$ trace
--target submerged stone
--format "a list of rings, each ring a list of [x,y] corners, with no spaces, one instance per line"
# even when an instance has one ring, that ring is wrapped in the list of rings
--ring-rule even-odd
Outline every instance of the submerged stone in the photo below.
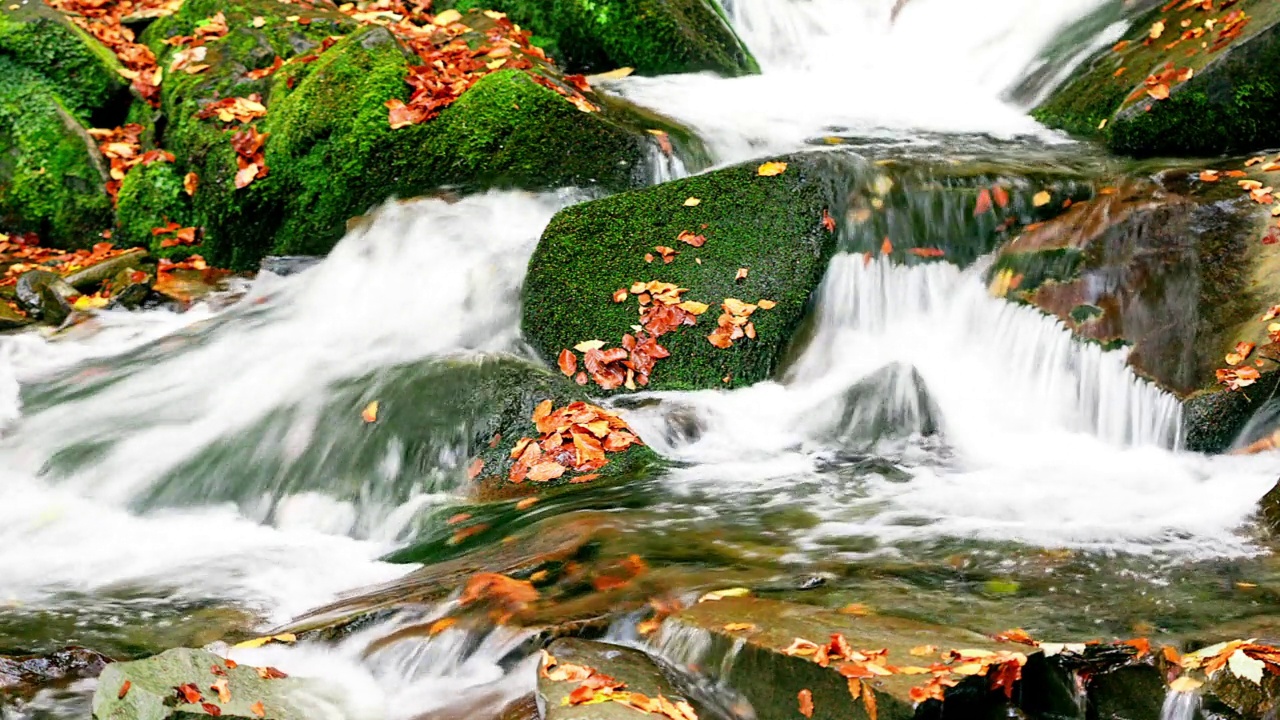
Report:
[[[882,675],[872,674],[851,680],[840,671],[841,662],[833,661],[825,668],[808,656],[784,652],[798,637],[819,644],[830,642],[833,632],[842,634],[854,651],[888,649],[888,664],[898,667],[927,666],[951,649],[1018,652],[1029,657],[1013,697],[1041,708],[1048,707],[1047,666],[1039,650],[1028,646],[997,642],[973,632],[884,615],[853,616],[818,607],[760,599],[736,597],[698,603],[667,618],[654,642],[660,655],[680,664],[694,663],[715,680],[738,692],[754,709],[756,718],[796,717],[799,693],[807,690],[812,696],[814,719],[823,720],[870,717],[869,707],[877,708],[875,717],[883,719],[938,717],[998,717],[1012,705],[1003,692],[989,690],[987,677],[971,676],[945,692],[945,701],[927,700],[918,704],[910,698],[911,687],[926,684],[930,673]],[[866,703],[861,694],[874,692],[874,702]],[[857,700],[852,697],[851,685],[859,683]]]
[[[95,720],[157,720],[211,716],[244,720],[304,720],[315,717],[319,708],[306,697],[315,692],[306,682],[292,678],[261,677],[256,668],[246,665],[228,666],[224,659],[208,651],[179,648],[142,660],[110,664],[100,675],[93,701],[93,712]],[[193,685],[200,698],[190,703],[179,691],[179,686]],[[228,682],[224,696],[210,686],[224,679]]]
[[[97,677],[112,659],[84,647],[70,646],[47,654],[15,656],[0,656],[0,699],[9,696],[27,697],[45,687],[66,685],[78,680]]]
[[[489,9],[506,12],[514,22],[533,33],[535,43],[543,45],[552,57],[572,72],[602,72],[629,66],[642,76],[707,71],[729,76],[759,73],[759,65],[734,31],[716,0],[609,0],[588,4],[564,0],[448,0],[436,8]]]
[[[618,347],[639,322],[638,295],[627,291],[636,283],[665,282],[688,290],[680,298],[708,306],[694,326],[681,326],[657,339],[671,354],[658,360],[649,378],[649,389],[661,390],[741,387],[768,378],[778,366],[837,245],[837,223],[843,216],[844,194],[835,189],[846,181],[829,157],[819,153],[779,158],[788,164],[781,174],[761,177],[754,162],[574,206],[558,212],[544,232],[530,263],[523,294],[523,332],[542,357],[553,363],[563,351],[590,340],[602,340],[606,347]],[[771,309],[757,308],[750,315],[756,338],[740,337],[729,348],[714,347],[708,339],[728,298],[755,305],[762,300],[776,304]],[[672,262],[663,261],[661,246],[677,252]],[[699,236],[692,245],[678,239],[682,233]]]
[[[1280,120],[1273,111],[1280,98],[1280,7],[1269,0],[1243,0],[1224,9],[1199,3],[1159,4],[1135,20],[1119,46],[1102,49],[1032,113],[1042,123],[1080,135],[1104,138],[1112,151],[1139,156],[1168,155],[1196,156],[1247,152],[1280,144]]]

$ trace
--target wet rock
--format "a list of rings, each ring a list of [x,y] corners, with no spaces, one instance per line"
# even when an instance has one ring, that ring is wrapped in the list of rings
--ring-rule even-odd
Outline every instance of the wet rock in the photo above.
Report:
[[[660,655],[678,664],[692,665],[740,693],[759,718],[795,717],[801,690],[811,691],[814,707],[813,717],[822,720],[869,716],[864,701],[851,699],[849,684],[833,663],[825,669],[808,658],[782,652],[798,637],[819,643],[828,642],[833,633],[842,633],[854,650],[888,648],[888,663],[898,666],[927,665],[949,649],[1009,650],[1029,655],[1020,688],[1013,696],[1047,708],[1051,700],[1041,688],[1047,681],[1048,670],[1042,654],[1028,646],[997,642],[973,632],[882,615],[851,616],[818,607],[751,598],[730,598],[699,603],[666,619],[654,642]],[[972,677],[947,691],[943,704],[931,699],[916,706],[909,695],[912,686],[925,684],[920,676],[898,674],[865,680],[861,692],[874,691],[878,718],[959,717],[1003,717],[1008,710],[1003,692],[990,692],[984,678]],[[911,650],[933,645],[928,657],[911,655]],[[746,629],[732,630],[732,624],[750,624]],[[1027,693],[1027,686],[1037,687],[1038,693]]]
[[[906,438],[914,435],[929,436],[937,434],[940,428],[940,410],[930,396],[923,378],[914,367],[894,363],[860,380],[845,392],[826,412],[834,421],[824,434],[847,451],[870,450],[881,441]]]
[[[1243,0],[1228,9],[1189,3],[1158,5],[1132,23],[1119,49],[1103,48],[1032,114],[1044,123],[1079,135],[1103,137],[1113,151],[1140,156],[1165,155],[1204,156],[1262,149],[1280,144],[1280,121],[1271,110],[1280,98],[1280,12],[1270,0]],[[1169,78],[1157,78],[1148,83],[1148,72],[1159,73],[1170,67]],[[1207,19],[1218,20],[1216,26],[1199,36]],[[1151,93],[1157,85],[1168,91],[1168,99],[1155,99],[1161,92]]]
[[[590,6],[562,0],[496,0],[480,3],[469,0],[446,0],[434,7],[487,8],[507,13],[515,23],[531,31],[547,52],[570,72],[595,73],[629,66],[642,76],[705,71],[734,76],[760,72],[758,64],[731,27],[715,0],[605,0]]]
[[[259,266],[260,271],[272,273],[283,277],[297,274],[313,267],[321,262],[323,258],[319,256],[269,256],[262,259]]]
[[[671,357],[658,360],[649,378],[651,390],[737,388],[768,378],[778,365],[836,246],[836,228],[824,228],[824,211],[835,221],[843,217],[844,194],[834,188],[843,181],[842,171],[823,153],[776,158],[789,164],[780,176],[759,176],[755,162],[570,207],[557,214],[546,229],[530,262],[523,295],[523,329],[526,337],[544,359],[554,362],[560,352],[591,338],[617,348],[638,320],[636,295],[614,303],[613,294],[638,282],[661,280],[689,290],[681,298],[710,306],[694,327],[681,327],[658,338]],[[741,338],[725,350],[708,342],[726,297],[753,303],[764,298],[777,304],[772,310],[758,309],[750,316],[757,338]],[[695,248],[676,239],[683,231],[705,236],[705,244]],[[670,264],[657,257],[656,246],[673,247],[679,254]],[[740,267],[749,271],[744,279],[736,280]],[[698,198],[698,205],[685,205],[689,197]]]
[[[79,292],[90,292],[107,280],[113,278],[123,271],[131,268],[136,269],[148,255],[147,250],[140,248],[136,248],[117,256],[86,267],[65,277],[65,282]]]
[[[111,306],[115,308],[134,309],[140,306],[151,293],[156,279],[152,266],[147,266],[139,270],[134,270],[128,267],[121,270],[111,281],[112,294],[111,301]],[[144,273],[139,279],[138,272]]]
[[[1274,534],[1280,535],[1280,482],[1259,500],[1259,515],[1265,526]]]
[[[19,65],[10,57],[0,53],[0,225],[11,231],[36,232],[43,242],[53,247],[88,247],[99,239],[99,233],[112,225],[112,206],[105,189],[107,170],[96,144],[85,129],[86,116],[73,114],[53,83],[30,68]]]
[[[1205,685],[1200,689],[1202,706],[1211,713],[1217,712],[1221,716],[1238,717],[1244,720],[1265,720],[1275,717],[1276,710],[1280,707],[1280,677],[1265,671],[1261,683],[1256,683],[1249,679],[1240,677],[1224,669],[1208,679]]]
[[[83,647],[71,646],[43,655],[11,656],[0,656],[0,697],[7,695],[26,697],[45,687],[64,685],[77,680],[97,677],[112,659]]]
[[[303,681],[292,678],[263,679],[253,667],[245,665],[229,668],[223,659],[207,651],[179,648],[146,659],[109,665],[100,675],[93,702],[95,720],[158,720],[174,718],[217,716],[239,720],[267,719],[276,720],[303,720],[314,717],[319,707],[308,701],[309,685]],[[179,697],[177,688],[188,683],[195,685],[203,697],[197,703],[188,703]],[[210,686],[224,677],[228,682],[229,698],[224,702]],[[254,712],[255,703],[261,703],[264,714]],[[211,705],[217,712],[210,712],[203,704]]]
[[[20,312],[3,299],[0,299],[0,332],[17,329],[26,326],[33,321]]]
[[[17,300],[29,315],[47,324],[61,325],[71,313],[72,308],[69,299],[79,293],[56,273],[42,270],[33,270],[20,275],[15,289]]]
[[[641,693],[651,699],[661,695],[673,701],[687,700],[673,685],[654,661],[644,653],[634,649],[574,638],[563,638],[552,643],[546,649],[558,662],[586,666],[626,684],[625,691]],[[566,701],[570,693],[582,683],[565,681],[555,682],[539,673],[538,690],[546,711],[545,720],[634,720],[638,712],[629,706],[614,702],[589,705],[569,706]]]

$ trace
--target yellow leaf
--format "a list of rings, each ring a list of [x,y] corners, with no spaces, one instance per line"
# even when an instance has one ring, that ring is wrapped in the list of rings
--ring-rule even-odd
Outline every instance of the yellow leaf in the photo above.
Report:
[[[700,315],[704,313],[708,310],[709,306],[706,304],[694,301],[683,301],[677,306],[694,315]]]
[[[723,626],[723,629],[727,632],[737,632],[741,631],[752,632],[756,630],[757,626],[752,623],[728,623]]]
[[[1260,685],[1262,681],[1264,663],[1260,660],[1248,656],[1243,649],[1238,649],[1228,658],[1228,667],[1234,676],[1246,679]]]
[[[1051,193],[1047,191],[1042,191],[1034,195],[1033,200],[1033,205],[1036,207],[1041,207],[1048,204],[1051,200]]]
[[[1106,127],[1108,120],[1104,118],[1099,124],[1097,127],[1098,130],[1102,130]]]
[[[1187,676],[1181,676],[1168,685],[1171,691],[1179,693],[1187,693],[1192,692],[1202,686],[1203,682]]]
[[[458,10],[454,9],[448,9],[438,14],[433,18],[432,23],[437,26],[443,27],[461,20],[462,16]]]
[[[261,647],[269,643],[275,642],[286,643],[294,643],[297,639],[293,633],[283,633],[278,635],[261,637],[248,640],[234,645],[235,648],[244,648],[249,649]]]
[[[684,201],[683,205],[687,207],[693,207],[699,205],[701,201],[699,198],[690,196]]]
[[[105,307],[109,301],[105,298],[99,297],[95,295],[80,295],[73,304],[74,309],[80,311],[85,311]]]
[[[750,590],[742,587],[736,587],[727,589],[709,592],[705,594],[698,599],[699,603],[707,601],[714,601],[732,597],[745,597],[750,595]]]
[[[779,175],[785,172],[788,166],[786,162],[780,162],[770,161],[760,165],[757,170],[757,174],[764,177],[775,176]]]
[[[255,16],[252,20],[251,24],[255,28],[260,28],[264,27],[266,21],[264,16]]]
[[[774,309],[772,308],[776,307],[776,302],[768,299],[761,299],[756,303],[760,309],[767,310]]]
[[[604,341],[598,340],[590,340],[581,342],[574,346],[574,349],[580,352],[586,352],[590,350],[599,350],[605,345]]]
[[[362,411],[361,416],[365,423],[373,423],[377,421],[379,406],[379,401],[375,400],[371,401]]]

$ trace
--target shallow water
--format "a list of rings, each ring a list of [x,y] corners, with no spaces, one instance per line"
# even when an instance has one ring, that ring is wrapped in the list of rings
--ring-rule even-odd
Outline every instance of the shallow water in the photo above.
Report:
[[[1280,475],[1276,456],[1208,457],[1179,450],[1179,403],[1128,370],[1123,353],[1076,342],[1058,321],[989,295],[985,255],[963,268],[947,263],[898,266],[850,250],[835,258],[816,301],[810,340],[778,380],[731,392],[649,394],[617,404],[646,442],[679,466],[668,474],[577,501],[549,501],[509,530],[591,508],[605,511],[649,564],[679,571],[677,585],[689,590],[750,577],[768,594],[836,606],[850,603],[990,632],[1021,624],[1040,637],[1185,636],[1266,612],[1280,568],[1248,522],[1256,500]],[[358,414],[335,416],[334,399],[400,367],[489,353],[528,354],[519,336],[519,288],[530,252],[554,212],[587,196],[570,190],[540,194],[492,192],[451,203],[437,199],[392,204],[347,236],[322,264],[295,277],[262,276],[188,312],[109,312],[57,336],[0,336],[0,652],[42,651],[77,642],[122,657],[236,637],[278,625],[349,590],[397,578],[415,568],[384,561],[388,552],[449,537],[445,519],[463,505],[442,402],[437,445],[425,473],[406,472],[399,447],[335,429]],[[609,89],[691,124],[722,164],[839,139],[872,158],[1017,160],[1080,175],[1097,155],[1037,125],[1004,97],[1064,25],[1096,9],[1101,2],[912,0],[891,24],[888,0],[733,1],[728,14],[765,69],[762,76],[729,80],[701,75],[616,80]],[[235,652],[231,657],[329,681],[327,717],[409,718],[440,709],[499,708],[530,690],[528,635],[508,628],[447,631],[370,652],[370,642],[448,611],[446,605],[363,629],[343,641]],[[83,717],[90,682],[3,709],[5,718]],[[654,179],[680,175],[684,168],[663,165]],[[367,467],[345,460],[368,453]]]

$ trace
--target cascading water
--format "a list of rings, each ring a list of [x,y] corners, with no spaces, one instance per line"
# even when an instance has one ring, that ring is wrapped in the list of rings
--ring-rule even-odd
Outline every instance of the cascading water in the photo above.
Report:
[[[323,263],[295,277],[262,275],[219,307],[205,304],[187,312],[108,312],[58,337],[0,336],[0,607],[0,639],[40,650],[70,641],[111,644],[124,628],[193,622],[201,613],[243,612],[264,629],[331,600],[345,590],[399,578],[412,568],[378,560],[411,537],[416,516],[459,501],[448,483],[404,486],[393,442],[381,448],[366,475],[332,461],[371,447],[364,436],[327,434],[329,404],[354,378],[476,353],[520,353],[518,291],[529,254],[554,211],[586,196],[569,190],[559,194],[490,193],[461,200],[393,203],[346,237]],[[943,263],[904,267],[847,253],[834,259],[816,303],[810,338],[779,380],[732,392],[666,393],[619,405],[646,442],[681,466],[659,481],[671,498],[656,522],[675,528],[684,509],[698,525],[802,508],[807,517],[742,555],[786,564],[885,555],[911,560],[915,547],[935,542],[949,560],[964,543],[1000,544],[1003,552],[1060,548],[1179,561],[1249,555],[1258,549],[1236,531],[1278,470],[1270,457],[1205,457],[1178,451],[1179,404],[1129,371],[1123,354],[1079,343],[1054,319],[988,295],[981,264],[965,270]],[[624,79],[605,86],[690,124],[722,163],[790,151],[829,134],[932,144],[938,132],[1055,138],[1000,98],[1060,27],[1101,5],[1103,0],[970,2],[911,0],[891,22],[891,0],[733,0],[725,9],[765,73],[731,80],[704,75]],[[419,616],[374,624],[336,643],[234,650],[232,657],[328,682],[327,705],[316,717],[466,717],[504,707],[530,691],[527,634],[502,629],[452,630],[370,651]],[[14,718],[84,715],[78,705],[50,709],[44,699]],[[667,181],[687,171],[678,161],[655,157],[652,180]],[[441,467],[457,461],[446,438],[434,447]],[[40,630],[57,617],[74,618],[73,630]]]

